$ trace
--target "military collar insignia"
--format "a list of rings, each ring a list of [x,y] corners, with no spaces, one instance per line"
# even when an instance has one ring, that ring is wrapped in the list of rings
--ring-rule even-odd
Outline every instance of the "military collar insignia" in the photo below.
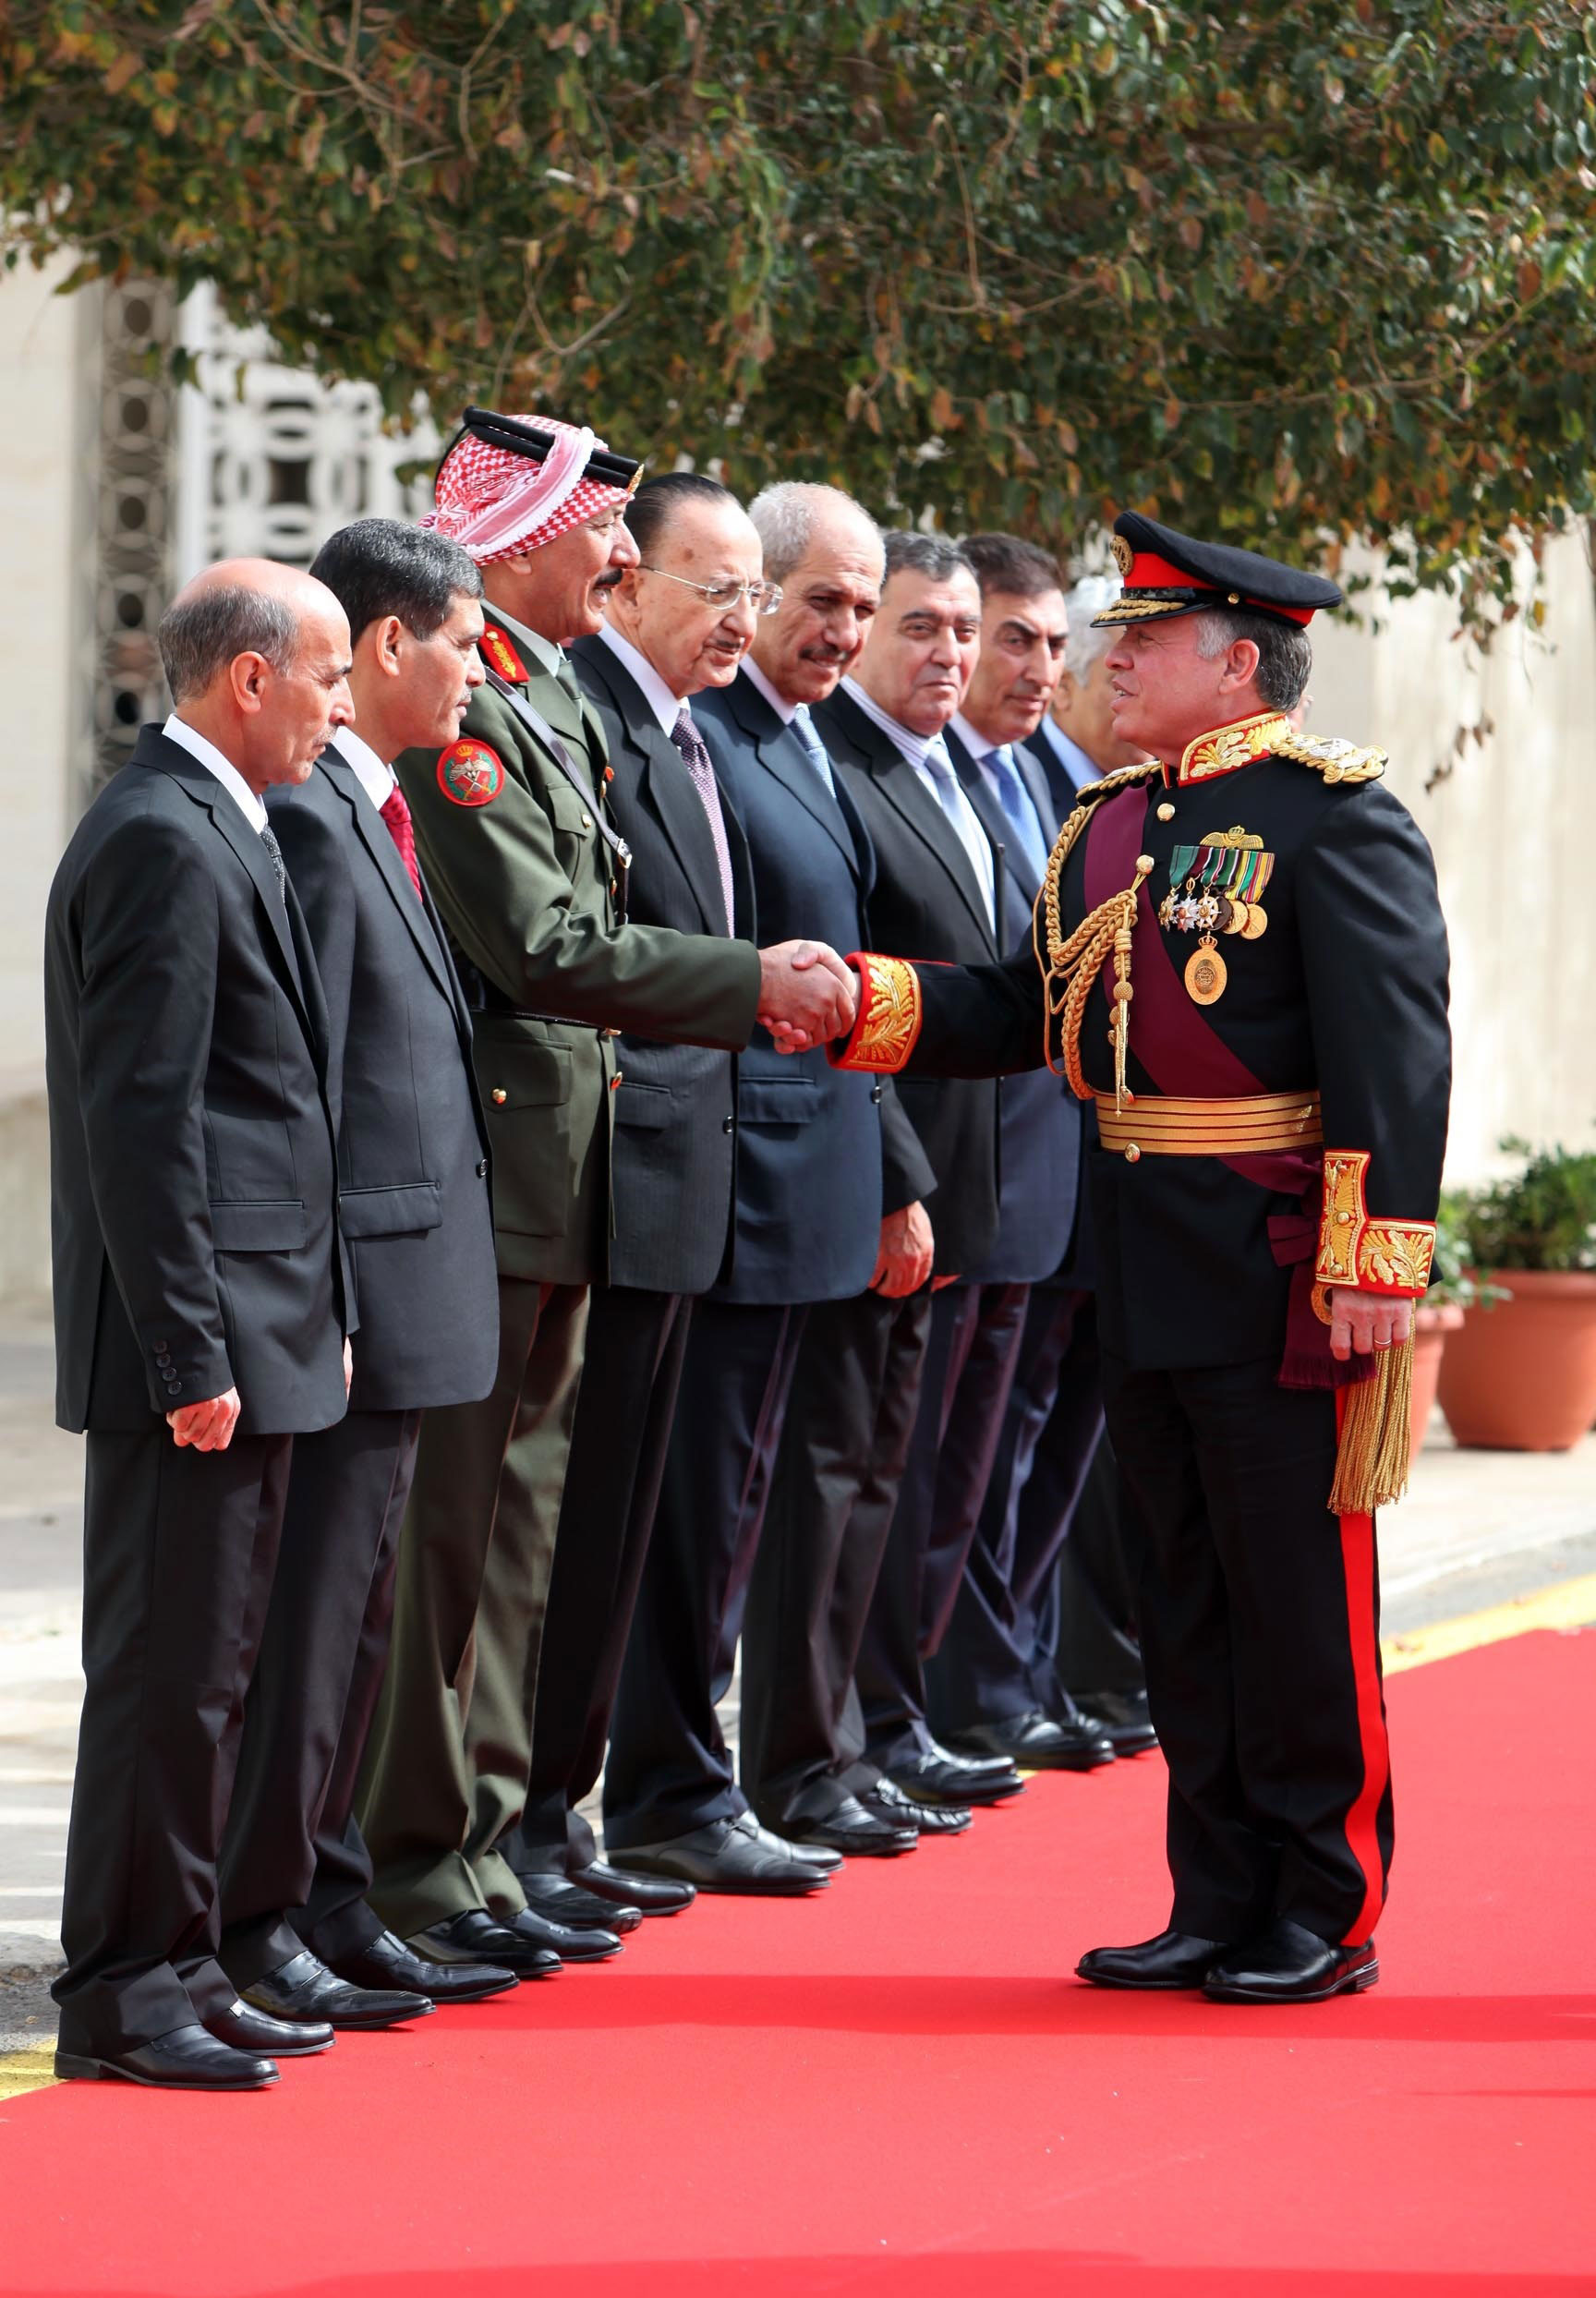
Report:
[[[527,683],[528,671],[506,633],[490,622],[487,622],[479,646],[479,651],[498,675],[513,684]]]
[[[1166,765],[1166,779],[1182,786],[1224,776],[1278,750],[1291,736],[1290,721],[1278,711],[1268,711],[1206,732],[1186,746],[1178,768],[1172,770]]]

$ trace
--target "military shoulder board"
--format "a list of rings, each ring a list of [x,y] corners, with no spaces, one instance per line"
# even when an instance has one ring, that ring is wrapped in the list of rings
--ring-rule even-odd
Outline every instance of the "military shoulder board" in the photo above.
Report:
[[[1274,755],[1299,763],[1320,773],[1327,784],[1365,782],[1383,778],[1388,763],[1388,754],[1377,748],[1360,747],[1342,738],[1312,737],[1294,732],[1274,743]]]

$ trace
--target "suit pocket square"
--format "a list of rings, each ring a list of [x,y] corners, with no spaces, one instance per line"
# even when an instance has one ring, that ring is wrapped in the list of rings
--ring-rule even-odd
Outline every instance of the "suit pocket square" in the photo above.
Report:
[[[213,1248],[218,1251],[248,1253],[303,1250],[307,1240],[307,1216],[303,1200],[236,1200],[212,1201],[209,1207]]]
[[[340,1193],[340,1226],[346,1240],[357,1240],[420,1232],[441,1226],[441,1190],[436,1182],[423,1181],[418,1183],[343,1190]]]

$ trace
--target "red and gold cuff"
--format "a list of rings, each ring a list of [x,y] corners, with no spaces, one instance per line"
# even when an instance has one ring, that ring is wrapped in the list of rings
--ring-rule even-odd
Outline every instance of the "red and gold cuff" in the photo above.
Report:
[[[1406,1298],[1419,1298],[1427,1288],[1435,1239],[1434,1223],[1369,1216],[1365,1203],[1365,1181],[1371,1160],[1369,1153],[1325,1151],[1319,1247],[1315,1273],[1318,1282]]]
[[[847,958],[861,977],[861,992],[854,1024],[841,1046],[828,1048],[831,1065],[845,1070],[893,1074],[905,1067],[919,1035],[922,1020],[921,988],[914,966],[898,958],[855,951]]]

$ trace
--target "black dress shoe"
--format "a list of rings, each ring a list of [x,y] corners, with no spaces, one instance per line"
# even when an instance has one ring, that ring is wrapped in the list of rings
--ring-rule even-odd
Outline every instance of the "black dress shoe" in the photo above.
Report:
[[[541,1946],[557,1953],[564,1963],[593,1962],[611,1958],[623,1952],[623,1942],[617,1932],[594,1927],[574,1928],[551,1919],[541,1912],[528,1908],[497,1919],[514,1936],[530,1946]]]
[[[1106,1734],[1081,1717],[1068,1723],[1055,1720],[1039,1710],[976,1725],[959,1735],[959,1752],[976,1751],[1004,1758],[1016,1767],[1086,1771],[1114,1762],[1116,1751]]]
[[[819,1843],[802,1844],[783,1833],[766,1827],[751,1811],[741,1815],[739,1823],[751,1830],[754,1838],[773,1853],[792,1855],[806,1865],[816,1868],[823,1873],[831,1874],[840,1870],[843,1863],[842,1855],[835,1849]]]
[[[484,1963],[445,1965],[421,1958],[391,1931],[384,1931],[366,1947],[330,1965],[338,1976],[357,1988],[394,1990],[426,1998],[438,2004],[451,2004],[487,1999],[514,1989],[519,1980],[514,1970]]]
[[[802,1858],[797,1848],[780,1844],[759,1828],[749,1812],[733,1819],[719,1820],[671,1841],[611,1852],[611,1862],[628,1873],[635,1867],[643,1873],[668,1876],[691,1882],[701,1892],[753,1895],[805,1895],[827,1888],[829,1873]]]
[[[1023,1792],[1023,1783],[1006,1760],[999,1767],[968,1764],[944,1749],[920,1750],[912,1758],[893,1764],[883,1774],[913,1801],[932,1806],[955,1807],[985,1806]]]
[[[893,1857],[916,1849],[919,1839],[918,1825],[871,1812],[851,1793],[823,1818],[803,1822],[787,1821],[788,1837],[804,1850],[816,1846],[831,1849],[846,1857]]]
[[[1283,1917],[1257,1938],[1225,1952],[1210,1970],[1203,1990],[1208,1999],[1219,2002],[1277,2003],[1323,2002],[1343,1993],[1364,1991],[1378,1983],[1379,1966],[1373,1940],[1354,1945],[1335,1945]]]
[[[198,2023],[187,2024],[148,2042],[94,2055],[56,2050],[54,2065],[54,2075],[63,2080],[119,2079],[148,2086],[226,2091],[256,2089],[273,2084],[280,2078],[272,2061],[236,2050],[213,2038]]]
[[[870,1790],[861,1792],[859,1799],[863,1808],[894,1825],[913,1826],[920,1835],[953,1834],[967,1831],[973,1825],[973,1813],[967,1806],[917,1804],[883,1774]]]
[[[625,1876],[605,1860],[596,1860],[586,1867],[573,1871],[570,1880],[603,1901],[621,1905],[636,1906],[645,1917],[676,1915],[689,1907],[697,1894],[692,1884],[660,1877]]]
[[[1144,1690],[1137,1692],[1096,1691],[1068,1695],[1073,1713],[1100,1727],[1109,1739],[1117,1756],[1130,1756],[1157,1747],[1157,1736],[1150,1718],[1148,1697]]]
[[[393,1990],[374,1990],[355,1987],[335,1974],[308,1949],[301,1952],[240,1991],[245,2002],[277,2018],[297,2023],[324,2021],[335,2028],[356,2030],[379,2029],[430,2014],[434,2006],[430,2000]]]
[[[331,2048],[335,2040],[333,2027],[327,2022],[295,2022],[275,2018],[237,1999],[225,2010],[207,2016],[203,2022],[206,2032],[236,2051],[272,2057],[316,2055]]]
[[[1202,1988],[1211,1966],[1227,1951],[1227,1943],[1167,1929],[1146,1941],[1121,1948],[1106,1947],[1088,1952],[1076,1966],[1078,1975],[1096,1986],[1134,1990],[1168,1990]]]
[[[551,1922],[574,1929],[606,1929],[615,1934],[627,1934],[640,1927],[643,1912],[637,1905],[603,1900],[561,1874],[535,1871],[516,1875],[531,1910]]]
[[[542,1978],[558,1974],[562,1968],[562,1957],[548,1945],[516,1934],[484,1909],[472,1909],[417,1931],[407,1943],[412,1952],[449,1966],[469,1965],[478,1970],[490,1966],[512,1972],[517,1979]]]

